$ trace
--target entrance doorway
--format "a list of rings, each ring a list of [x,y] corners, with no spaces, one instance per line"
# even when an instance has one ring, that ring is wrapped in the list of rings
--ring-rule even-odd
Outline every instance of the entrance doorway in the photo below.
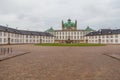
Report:
[[[73,41],[69,39],[65,41],[68,45],[69,44],[73,43]]]
[[[99,38],[98,43],[101,44],[101,39],[100,40]]]

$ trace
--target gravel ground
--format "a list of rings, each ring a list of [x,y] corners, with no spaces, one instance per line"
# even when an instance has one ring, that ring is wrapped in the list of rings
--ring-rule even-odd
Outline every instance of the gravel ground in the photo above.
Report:
[[[21,56],[16,57],[11,59],[5,60],[0,62],[0,80],[120,80],[120,61],[116,59],[114,59],[103,54],[117,53],[118,54],[120,49],[120,45],[113,45],[94,47],[51,47],[28,45],[12,45],[13,49],[17,51],[17,50],[22,51],[31,51],[31,53]]]

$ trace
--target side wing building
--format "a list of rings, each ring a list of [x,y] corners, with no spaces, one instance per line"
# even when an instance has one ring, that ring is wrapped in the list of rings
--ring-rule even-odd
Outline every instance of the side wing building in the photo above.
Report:
[[[88,43],[102,44],[120,44],[120,29],[100,29],[102,30],[95,31],[90,33],[85,36],[86,39]]]
[[[0,24],[0,44],[30,44],[45,43],[54,43],[54,36],[51,34],[45,32],[31,31],[23,30],[19,30],[11,28],[5,26],[1,26]]]

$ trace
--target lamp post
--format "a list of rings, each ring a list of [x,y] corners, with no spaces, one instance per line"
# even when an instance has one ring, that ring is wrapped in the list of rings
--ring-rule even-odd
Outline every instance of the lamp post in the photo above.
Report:
[[[40,35],[40,45],[42,42],[41,36]]]
[[[98,43],[101,44],[101,36],[102,32],[100,30],[99,35]]]
[[[8,32],[8,43],[6,44],[10,45],[10,31],[9,33],[8,29],[6,29],[6,32]],[[5,25],[8,27],[8,24]]]
[[[8,45],[10,45],[10,32],[8,32]]]

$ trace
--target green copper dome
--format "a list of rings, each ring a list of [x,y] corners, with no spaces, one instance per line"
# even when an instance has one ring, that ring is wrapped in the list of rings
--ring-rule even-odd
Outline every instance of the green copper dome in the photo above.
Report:
[[[85,30],[88,31],[95,31],[93,29],[88,26],[87,27]]]
[[[68,19],[68,20],[65,24],[64,22],[64,27],[75,27],[75,23],[73,21],[72,23],[70,19]]]
[[[54,30],[52,27],[47,30],[44,32],[53,32]]]

